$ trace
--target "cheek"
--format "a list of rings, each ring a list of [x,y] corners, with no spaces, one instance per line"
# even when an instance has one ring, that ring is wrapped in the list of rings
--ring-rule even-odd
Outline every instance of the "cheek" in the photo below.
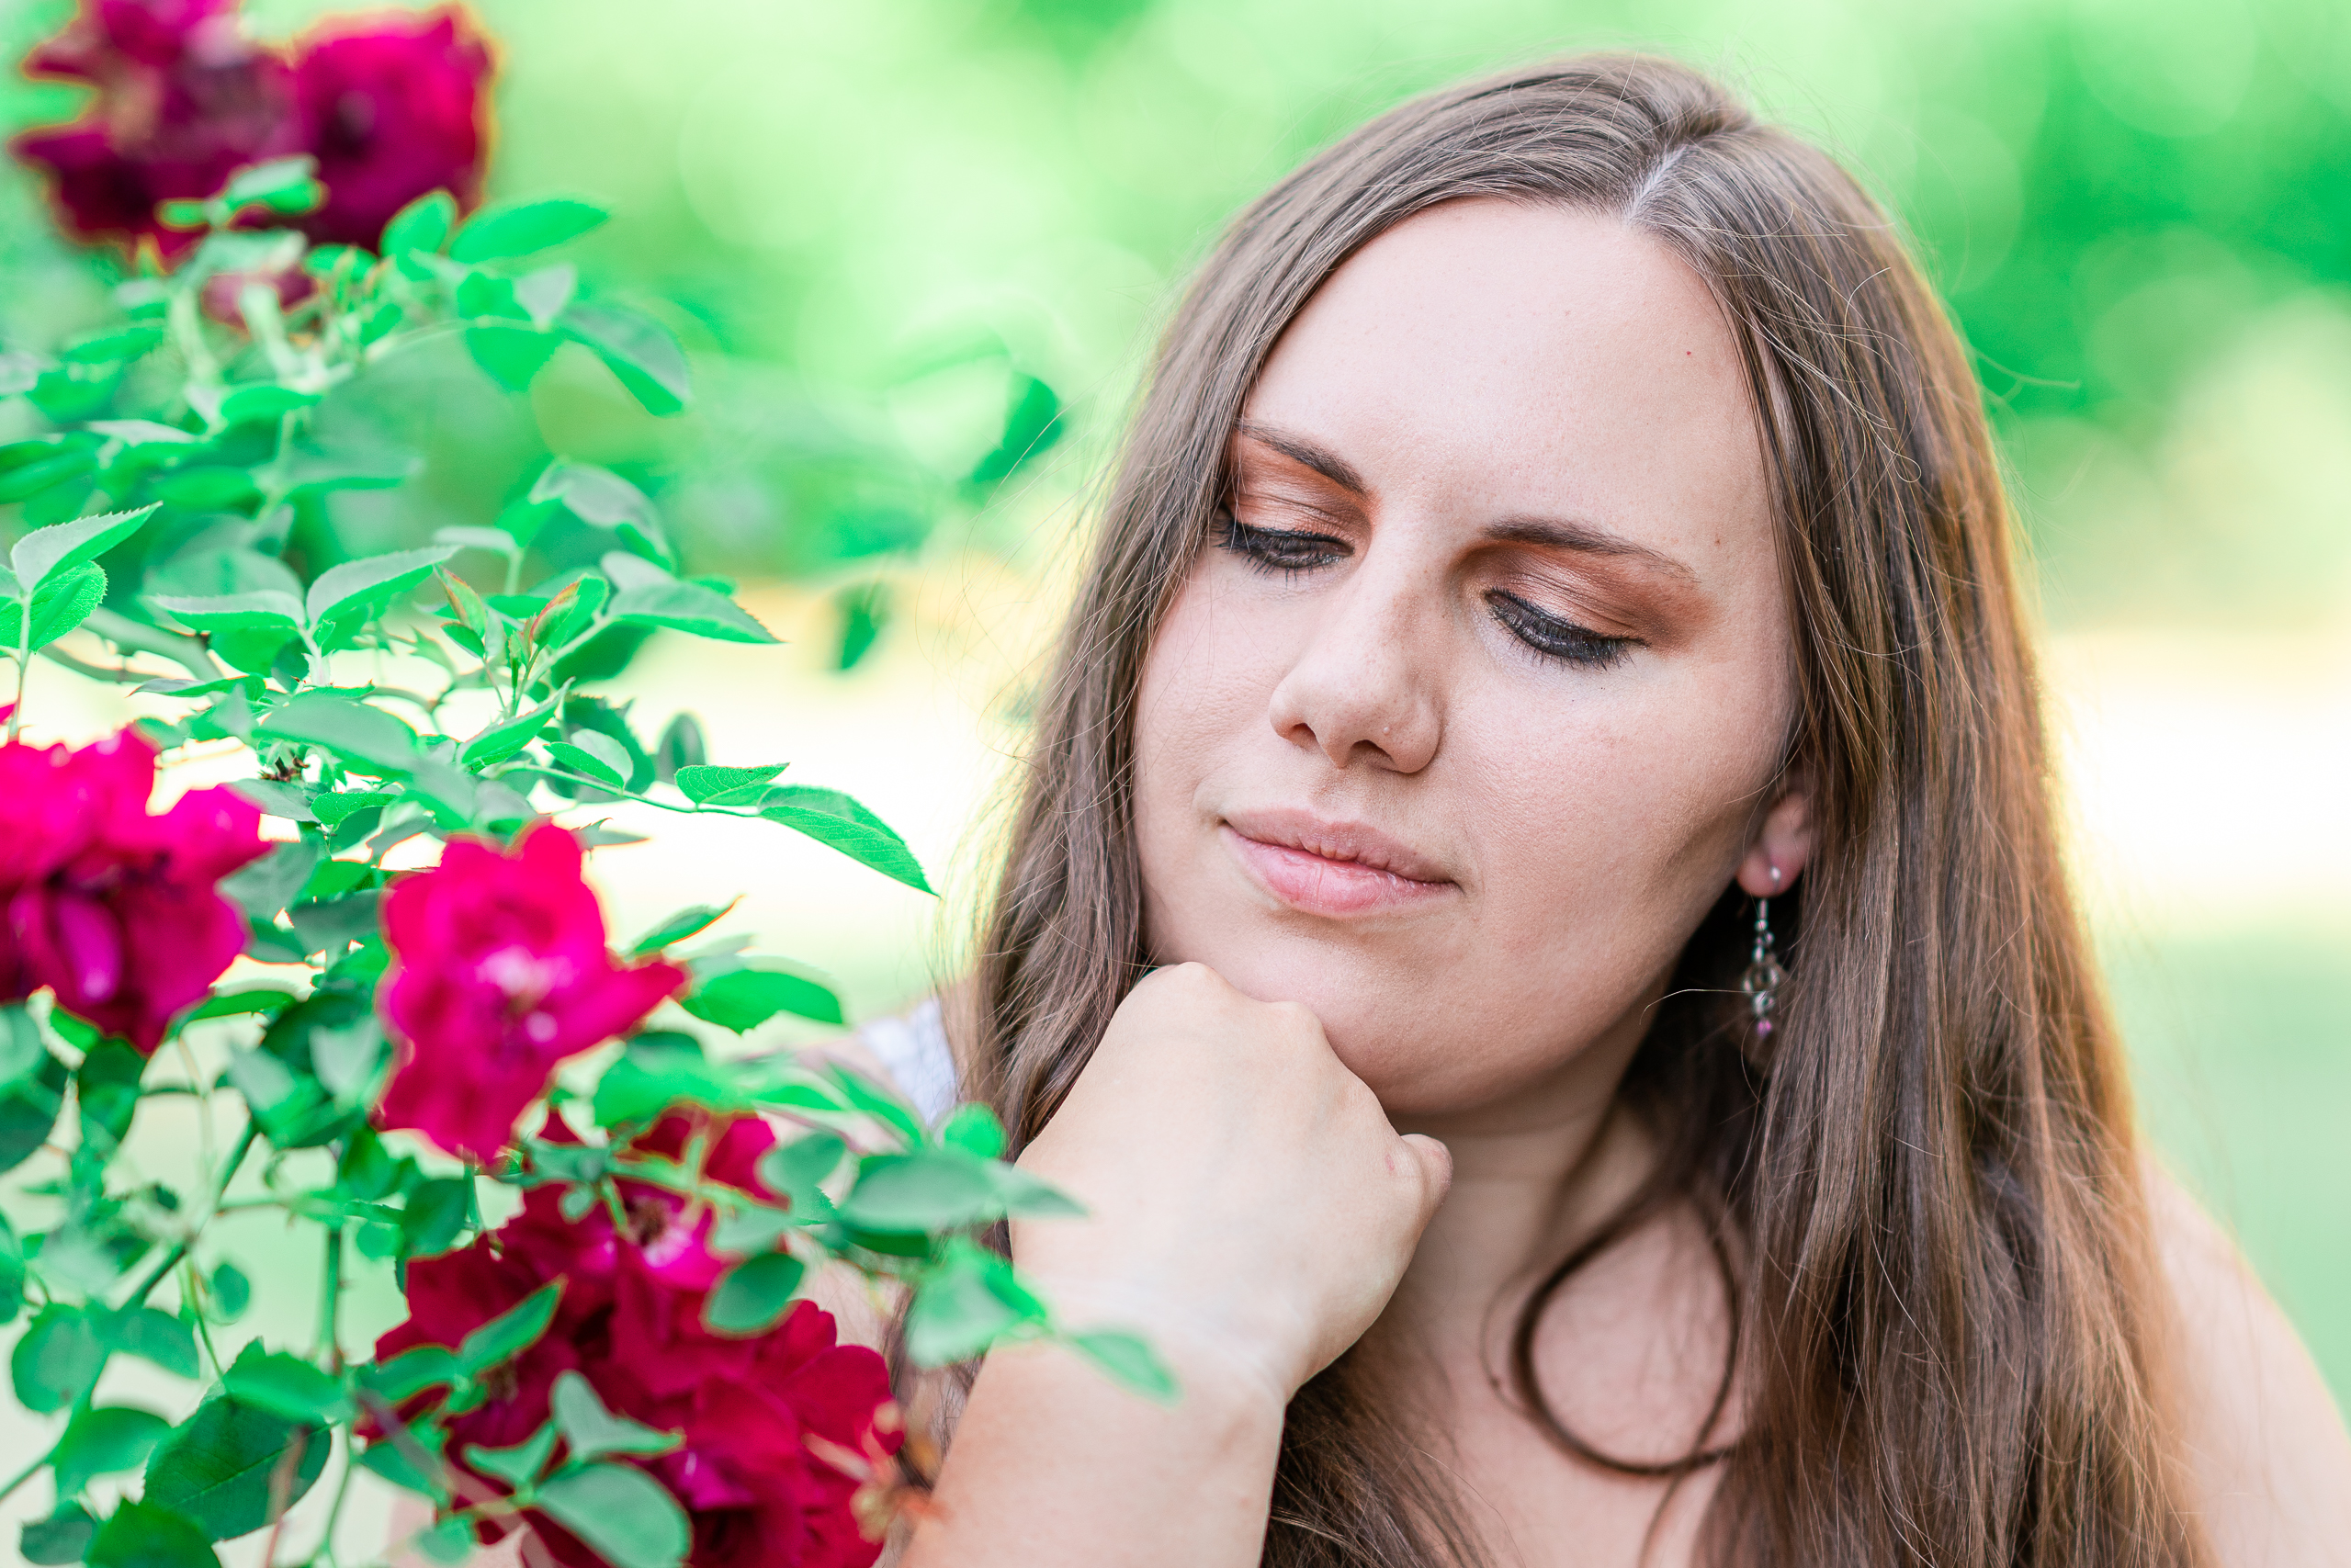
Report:
[[[1173,886],[1176,864],[1196,834],[1195,804],[1204,784],[1241,749],[1262,739],[1270,694],[1282,671],[1268,626],[1237,595],[1221,592],[1207,573],[1196,573],[1177,597],[1152,644],[1139,681],[1135,724],[1135,810],[1147,886]],[[1155,872],[1171,874],[1164,884]]]

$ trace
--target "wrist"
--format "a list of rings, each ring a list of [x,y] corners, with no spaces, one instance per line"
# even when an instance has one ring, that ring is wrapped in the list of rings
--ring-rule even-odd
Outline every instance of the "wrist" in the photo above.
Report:
[[[1260,1325],[1242,1324],[1229,1308],[1189,1299],[1142,1280],[1028,1268],[1024,1263],[1023,1274],[1049,1305],[1058,1325],[1072,1331],[1121,1330],[1140,1336],[1175,1375],[1183,1398],[1200,1397],[1221,1406],[1270,1413],[1278,1423],[1301,1380],[1288,1374],[1299,1358],[1284,1354]]]

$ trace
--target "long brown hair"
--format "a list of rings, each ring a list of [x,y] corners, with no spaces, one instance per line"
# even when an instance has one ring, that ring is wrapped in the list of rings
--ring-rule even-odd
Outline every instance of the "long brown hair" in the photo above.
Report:
[[[1695,932],[1621,1092],[1665,1151],[1649,1189],[1534,1295],[1520,1337],[1580,1260],[1644,1217],[1680,1203],[1712,1220],[1740,1329],[1740,1430],[1723,1451],[1705,1537],[1710,1559],[1765,1568],[1928,1563],[1961,1568],[2185,1568],[2206,1560],[2185,1505],[2161,1374],[2165,1333],[2119,1056],[2053,832],[2034,665],[2022,624],[2006,503],[1977,387],[1961,343],[1886,215],[1837,163],[1687,67],[1647,57],[1581,57],[1501,75],[1408,102],[1317,154],[1242,213],[1203,267],[1162,340],[1040,712],[1001,883],[983,930],[970,1053],[978,1084],[1022,1142],[1051,1117],[1147,959],[1132,815],[1133,703],[1147,647],[1220,502],[1229,434],[1265,356],[1309,297],[1349,256],[1396,223],[1441,202],[1479,196],[1606,212],[1662,240],[1712,287],[1742,352],[1773,491],[1801,693],[1786,761],[1808,775],[1818,845],[1782,942],[1791,971],[1771,1055],[1757,1060],[1731,1010],[1743,954],[1735,889]],[[1293,1403],[1264,1562],[1419,1568],[1475,1556],[1456,1504],[1346,1357]],[[1520,1353],[1518,1394],[1553,1440],[1606,1465],[1550,1415]]]

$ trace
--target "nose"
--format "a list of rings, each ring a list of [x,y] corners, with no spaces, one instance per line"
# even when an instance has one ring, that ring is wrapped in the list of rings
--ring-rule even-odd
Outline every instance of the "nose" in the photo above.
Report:
[[[1424,769],[1436,755],[1442,731],[1442,707],[1437,689],[1440,630],[1435,589],[1402,573],[1384,574],[1369,562],[1327,597],[1304,648],[1270,696],[1268,717],[1276,733],[1294,744],[1320,750],[1337,768],[1362,765],[1409,774]]]

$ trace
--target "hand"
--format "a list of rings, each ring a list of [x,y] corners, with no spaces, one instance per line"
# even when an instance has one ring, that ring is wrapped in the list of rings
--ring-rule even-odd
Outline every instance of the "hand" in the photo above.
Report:
[[[1235,1372],[1285,1404],[1297,1388],[1355,1341],[1385,1306],[1451,1180],[1450,1154],[1433,1138],[1396,1134],[1371,1090],[1334,1055],[1316,1017],[1301,1004],[1256,1002],[1201,964],[1158,970],[1135,987],[1062,1106],[1018,1163],[1086,1204],[1088,1218],[1016,1223],[1012,1250],[1071,1323],[1130,1324],[1152,1337],[1187,1373]]]

